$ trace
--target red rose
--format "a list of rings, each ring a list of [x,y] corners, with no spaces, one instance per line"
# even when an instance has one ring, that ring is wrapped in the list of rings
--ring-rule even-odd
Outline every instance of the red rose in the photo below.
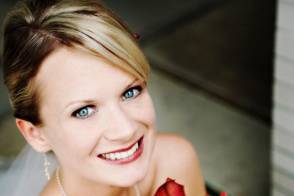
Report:
[[[158,188],[158,189],[155,194],[155,196],[185,196],[184,187],[184,186],[175,182],[175,180],[168,178],[167,178],[166,182]]]
[[[226,192],[221,192],[219,196],[228,196]],[[205,196],[210,196],[208,194]]]

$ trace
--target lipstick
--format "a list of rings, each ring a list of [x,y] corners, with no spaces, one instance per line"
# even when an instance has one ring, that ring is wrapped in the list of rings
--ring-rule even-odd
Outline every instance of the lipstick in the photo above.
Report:
[[[142,136],[138,141],[128,147],[120,149],[97,155],[97,157],[109,163],[114,164],[126,164],[134,161],[138,159],[142,153],[143,152],[144,144],[144,136]]]

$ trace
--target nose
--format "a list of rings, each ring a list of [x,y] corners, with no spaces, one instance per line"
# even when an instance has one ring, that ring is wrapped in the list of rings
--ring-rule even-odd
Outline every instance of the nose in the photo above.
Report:
[[[105,127],[103,136],[106,139],[113,142],[127,142],[131,140],[134,136],[136,132],[136,128],[134,123],[131,117],[128,113],[124,108],[117,104],[112,104],[105,108],[105,109],[103,113],[104,118],[103,119],[104,127]]]

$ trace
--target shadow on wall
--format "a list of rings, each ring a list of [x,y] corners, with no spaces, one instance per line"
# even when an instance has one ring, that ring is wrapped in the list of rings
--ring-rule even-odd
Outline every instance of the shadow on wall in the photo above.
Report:
[[[11,112],[8,99],[7,92],[6,88],[3,83],[2,70],[2,64],[0,74],[1,75],[0,80],[0,121],[1,123],[1,119],[5,118],[5,115],[7,115],[7,113],[11,113]],[[16,1],[14,0],[10,0],[12,1],[0,1],[0,20],[1,28],[2,30],[2,26],[3,20],[8,10],[14,5]],[[1,39],[0,39],[0,42],[3,40]],[[0,44],[1,46],[2,44],[1,42]],[[1,58],[0,61],[1,63]],[[1,128],[0,130],[1,132]]]

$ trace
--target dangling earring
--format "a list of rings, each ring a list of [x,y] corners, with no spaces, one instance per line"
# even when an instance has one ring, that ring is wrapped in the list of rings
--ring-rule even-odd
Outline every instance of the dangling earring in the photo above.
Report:
[[[46,178],[47,176],[48,182],[50,179],[50,175],[49,170],[50,162],[48,161],[46,153],[44,153],[44,171]]]

